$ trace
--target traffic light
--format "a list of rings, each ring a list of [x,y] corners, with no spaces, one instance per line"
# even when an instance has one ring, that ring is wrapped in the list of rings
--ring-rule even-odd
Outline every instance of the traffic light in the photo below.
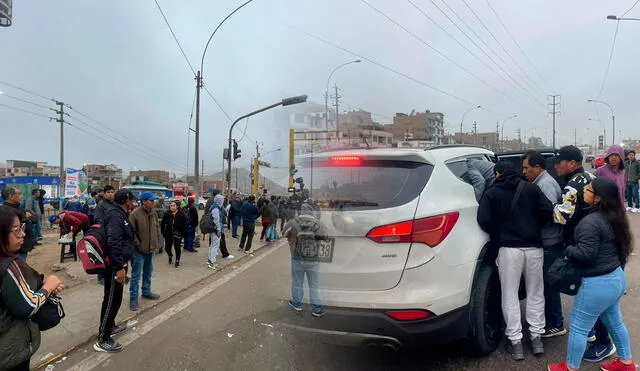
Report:
[[[238,147],[238,145],[235,139],[233,141],[233,159],[236,160],[241,157],[241,151]]]
[[[604,137],[605,136],[602,135],[598,136],[598,149],[604,149]]]

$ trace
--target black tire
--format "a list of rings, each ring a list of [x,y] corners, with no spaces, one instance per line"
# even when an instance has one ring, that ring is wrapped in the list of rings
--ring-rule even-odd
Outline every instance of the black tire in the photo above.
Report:
[[[470,340],[471,350],[474,355],[479,356],[485,356],[490,354],[496,350],[502,340],[504,333],[504,324],[501,306],[501,294],[499,278],[497,268],[488,262],[482,262],[475,280],[470,305],[470,327],[471,331]]]

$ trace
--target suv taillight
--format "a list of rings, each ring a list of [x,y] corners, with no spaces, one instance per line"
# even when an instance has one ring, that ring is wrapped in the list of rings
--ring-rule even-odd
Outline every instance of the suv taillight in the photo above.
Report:
[[[459,212],[445,214],[419,219],[386,225],[374,228],[365,236],[376,243],[405,243],[409,242],[418,243],[423,243],[431,247],[434,247],[441,243],[449,234],[459,219]]]

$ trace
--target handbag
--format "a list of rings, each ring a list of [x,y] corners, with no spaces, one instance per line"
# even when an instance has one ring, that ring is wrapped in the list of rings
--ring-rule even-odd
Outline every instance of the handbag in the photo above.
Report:
[[[65,317],[64,309],[61,302],[61,298],[54,294],[51,294],[35,314],[31,317],[31,321],[37,324],[40,330],[41,331],[45,331],[54,327],[60,323],[61,319]],[[0,277],[4,276],[6,271],[13,260],[13,258],[9,258],[2,261],[0,265]],[[38,281],[38,289],[42,287],[44,278],[44,276],[40,274]]]
[[[575,296],[578,292],[582,282],[582,275],[579,269],[576,267],[563,256],[552,263],[547,272],[547,277],[546,277],[551,288],[561,293],[572,296]]]
[[[51,294],[40,308],[30,319],[39,326],[40,331],[45,331],[58,325],[65,316],[65,312],[62,303],[62,299],[58,296],[54,294]]]
[[[271,241],[273,240],[277,240],[279,237],[277,231],[277,230],[273,224],[271,224],[268,228],[266,234],[266,238]]]

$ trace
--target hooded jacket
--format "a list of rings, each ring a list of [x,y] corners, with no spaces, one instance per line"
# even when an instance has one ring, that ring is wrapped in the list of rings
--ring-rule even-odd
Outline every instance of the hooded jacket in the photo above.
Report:
[[[619,247],[613,228],[602,213],[598,211],[598,207],[594,207],[589,211],[588,215],[584,217],[575,229],[575,243],[566,247],[565,254],[567,258],[580,269],[583,277],[590,277],[603,275],[611,272],[621,265]]]
[[[475,196],[479,203],[484,193],[495,180],[494,169],[495,164],[489,161],[475,160],[469,160],[467,163],[467,171],[462,175],[462,179],[473,185]]]
[[[596,169],[595,174],[597,177],[601,177],[613,181],[617,185],[622,205],[624,206],[625,202],[625,189],[626,185],[624,163],[624,151],[620,145],[613,145],[605,152],[605,161],[606,165]],[[609,157],[616,154],[620,157],[620,164],[616,169],[609,164]]]
[[[117,207],[113,201],[105,198],[104,198],[100,201],[99,201],[97,206],[96,207],[94,218],[94,223],[97,224],[103,224],[105,216],[106,216],[107,212],[116,207]]]
[[[262,218],[263,221],[267,221],[274,222],[278,219],[278,209],[274,202],[269,201],[267,200],[260,209],[260,214]]]
[[[288,240],[292,257],[299,258],[300,252],[296,250],[298,233],[303,232],[312,232],[316,240],[322,240],[328,238],[325,226],[314,216],[314,211],[311,205],[303,204],[301,207],[301,214],[289,222],[288,221],[283,230],[283,234]]]
[[[214,222],[216,229],[221,233],[225,232],[224,231],[224,195],[219,194],[214,197],[214,205],[217,207],[212,207],[210,211],[212,214]]]
[[[537,186],[529,182],[523,181],[518,173],[512,170],[507,170],[500,176],[486,192],[479,205],[477,220],[480,227],[490,235],[493,248],[510,247],[542,247],[541,227],[551,221],[553,208],[552,204]],[[524,182],[521,193],[516,202],[514,210],[510,213],[511,204],[517,188],[520,182]]]

